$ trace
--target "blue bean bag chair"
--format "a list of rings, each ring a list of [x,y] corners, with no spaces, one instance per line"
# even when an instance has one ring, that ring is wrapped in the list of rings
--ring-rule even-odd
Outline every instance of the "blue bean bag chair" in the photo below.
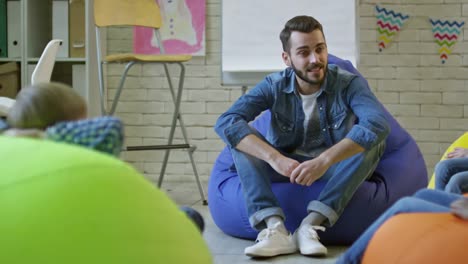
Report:
[[[322,242],[329,245],[346,245],[350,244],[383,212],[397,200],[401,197],[411,195],[416,191],[428,185],[427,171],[423,157],[414,140],[389,113],[385,112],[391,128],[391,132],[386,140],[386,149],[372,177],[361,185],[334,226],[320,234]],[[220,154],[215,162],[209,181],[208,192],[209,207],[213,220],[222,231],[229,235],[241,238],[255,239],[258,233],[250,226],[240,183],[238,175],[234,168],[231,154],[227,146]],[[302,186],[285,182],[272,184],[273,189],[286,216],[285,225],[290,231],[294,231],[306,215],[306,207],[310,201],[316,199],[327,182],[323,180],[319,180],[309,187]],[[261,133],[265,135],[270,122],[270,112],[266,111],[251,124]],[[329,63],[334,64],[353,73],[359,74],[349,61],[342,60],[329,54]]]

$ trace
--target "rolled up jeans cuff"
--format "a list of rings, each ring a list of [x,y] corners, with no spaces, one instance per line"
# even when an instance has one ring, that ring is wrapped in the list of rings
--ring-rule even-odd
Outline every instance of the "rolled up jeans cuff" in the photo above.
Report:
[[[328,221],[326,221],[323,225],[327,227],[330,227],[334,225],[338,219],[338,216],[336,212],[332,208],[325,204],[319,201],[315,200],[313,201],[312,201],[308,204],[307,209],[308,213],[312,212],[316,212],[321,214],[326,217]]]
[[[279,207],[268,207],[270,208],[265,208],[258,211],[251,216],[249,218],[250,225],[255,229],[259,231],[266,228],[266,224],[265,219],[271,216],[278,216],[285,220],[285,216],[283,210]]]

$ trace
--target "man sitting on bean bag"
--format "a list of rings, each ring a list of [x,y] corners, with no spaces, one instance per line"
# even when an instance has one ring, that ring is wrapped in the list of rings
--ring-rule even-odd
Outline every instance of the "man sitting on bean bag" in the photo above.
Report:
[[[367,87],[367,83],[362,77],[328,64],[328,51],[321,24],[310,16],[297,16],[288,21],[279,35],[283,45],[282,57],[288,68],[281,72],[269,75],[249,92],[240,98],[232,107],[219,117],[215,127],[216,131],[229,147],[240,179],[251,226],[258,230],[262,230],[258,236],[256,244],[245,249],[245,255],[256,257],[267,257],[296,252],[298,248],[303,255],[326,255],[327,250],[318,239],[317,231],[334,225],[362,182],[372,175],[385,148],[385,141],[390,129],[382,106]],[[305,209],[308,213],[293,236],[284,225],[285,215],[277,199],[271,189],[271,182],[285,181],[304,186],[310,186],[319,179],[327,179],[328,183],[322,190],[318,199],[312,200]],[[248,124],[265,110],[271,110],[271,122],[266,138]],[[294,194],[290,198],[294,204]]]

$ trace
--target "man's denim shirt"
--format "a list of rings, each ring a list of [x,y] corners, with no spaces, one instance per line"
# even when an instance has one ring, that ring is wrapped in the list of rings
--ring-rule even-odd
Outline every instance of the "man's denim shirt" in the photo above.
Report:
[[[271,111],[271,122],[266,137],[267,141],[280,151],[291,152],[300,147],[304,139],[304,129],[303,124],[305,116],[303,111],[302,102],[297,90],[295,73],[290,67],[283,71],[269,75],[251,90],[232,105],[217,121],[215,129],[218,134],[230,148],[234,148],[245,136],[254,133],[254,129],[248,123],[256,118],[259,114],[268,109]],[[321,129],[328,148],[346,137],[368,150],[386,139],[389,132],[389,126],[384,114],[383,107],[367,86],[367,81],[361,77],[329,64],[326,79],[320,90],[317,100]]]

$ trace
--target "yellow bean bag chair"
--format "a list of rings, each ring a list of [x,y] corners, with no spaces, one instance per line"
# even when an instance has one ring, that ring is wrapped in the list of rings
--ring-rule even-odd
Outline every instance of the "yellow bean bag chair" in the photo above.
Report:
[[[380,227],[371,240],[366,250],[362,260],[362,264],[392,264],[437,263],[451,263],[449,264],[467,263],[468,257],[468,221],[459,218],[449,213],[409,213],[397,215],[391,218]]]
[[[451,144],[447,150],[446,150],[441,159],[441,160],[445,160],[448,153],[452,151],[457,147],[459,147],[468,148],[468,132],[466,132]],[[435,178],[434,173],[431,177],[428,187],[429,188],[434,189],[435,185]]]
[[[147,264],[164,263],[211,263],[212,260],[206,244],[195,226],[164,193],[158,190],[130,166],[110,156],[75,146],[33,139],[0,137],[0,250],[0,263],[46,263],[50,264],[77,263]]]

